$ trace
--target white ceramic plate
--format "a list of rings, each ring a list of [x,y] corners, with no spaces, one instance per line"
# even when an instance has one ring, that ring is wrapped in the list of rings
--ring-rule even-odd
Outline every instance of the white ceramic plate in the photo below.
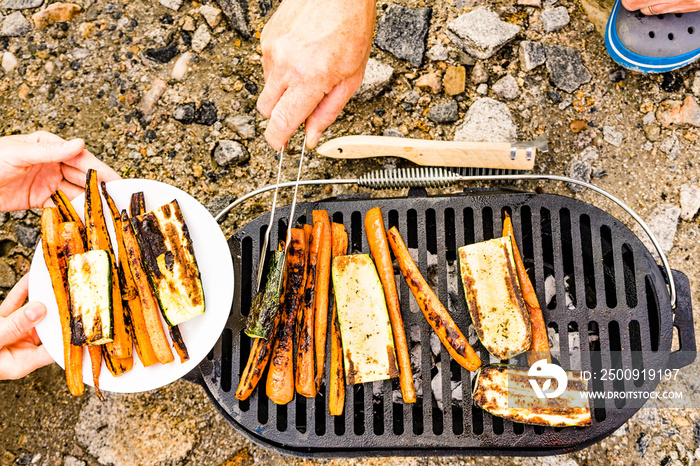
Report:
[[[227,242],[218,224],[204,206],[191,196],[178,188],[157,181],[138,179],[125,179],[108,183],[107,188],[119,210],[128,209],[132,193],[144,191],[147,210],[152,210],[177,198],[192,240],[205,294],[205,313],[179,325],[190,359],[183,364],[174,350],[175,361],[167,365],[157,364],[147,368],[143,366],[134,350],[134,365],[132,370],[118,377],[112,376],[103,362],[100,379],[100,388],[107,391],[129,393],[151,390],[168,384],[180,378],[194,368],[207,354],[217,341],[225,326],[231,308],[233,296],[233,263]],[[47,315],[36,327],[38,335],[52,357],[63,368],[64,362],[61,332],[57,306],[50,279],[43,255],[40,242],[32,260],[29,287],[29,300],[43,302],[48,309]],[[85,384],[93,386],[88,352],[84,351],[83,371]],[[113,224],[106,203],[103,198],[103,207],[115,253],[117,253]],[[84,194],[72,201],[80,217],[84,217]],[[166,337],[171,340],[165,321],[163,321]]]

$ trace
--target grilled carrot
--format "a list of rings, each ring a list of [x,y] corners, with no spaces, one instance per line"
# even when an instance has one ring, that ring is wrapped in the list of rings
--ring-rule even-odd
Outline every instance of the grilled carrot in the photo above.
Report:
[[[400,375],[399,376],[401,390],[404,403],[416,403],[416,394],[414,385],[407,340],[397,292],[389,246],[384,225],[382,213],[379,206],[369,210],[365,216],[364,225],[371,253],[375,263],[384,291],[395,344]]]
[[[62,252],[62,245],[60,231],[61,215],[58,208],[54,207],[44,208],[41,217],[41,230],[43,254],[50,277],[56,299],[61,327],[64,355],[64,363],[67,383],[70,393],[75,396],[82,395],[84,391],[84,387],[82,370],[83,354],[82,347],[72,345],[71,340],[69,291],[67,277],[66,259]]]
[[[115,226],[115,230],[118,250],[119,266],[122,296],[126,303],[123,307],[125,311],[125,315],[130,321],[130,329],[137,354],[144,367],[148,367],[158,362],[149,338],[136,285],[129,266],[124,241],[122,219],[118,209],[106,188],[106,184],[102,182],[101,187]]]
[[[330,366],[329,397],[329,413],[332,415],[342,415],[344,408],[345,392],[342,342],[338,320],[335,299],[333,299],[333,307],[331,323],[331,343]],[[339,223],[334,223],[331,225],[332,247],[332,258],[347,254],[348,244],[348,238],[344,225]]]
[[[142,254],[126,210],[123,210],[121,216],[123,238],[130,269],[133,276],[141,303],[141,307],[145,324],[151,344],[157,359],[163,364],[171,363],[174,358],[163,329],[160,316],[161,312],[156,298],[143,265]]]
[[[76,222],[83,238],[84,244],[86,240],[85,229],[84,225],[77,212],[64,192],[59,189],[52,194],[51,197],[54,203],[58,209],[62,217],[64,222]]]
[[[332,248],[330,219],[327,212],[323,210],[315,210],[312,214],[314,228],[318,223],[322,226],[319,235],[319,249],[317,262],[314,307],[314,345],[316,357],[316,391],[320,389],[323,379],[326,349],[326,340],[328,320],[329,291]]]
[[[461,365],[472,372],[481,366],[481,360],[475,352],[440,301],[420,273],[418,268],[409,253],[396,227],[392,227],[387,233],[389,242],[403,275],[423,313],[426,319],[450,354]]]
[[[189,354],[186,346],[178,326],[172,326],[168,324],[169,331],[171,336],[172,343],[182,363],[189,360]],[[147,213],[146,212],[145,198],[143,192],[137,192],[132,194],[130,205],[130,216],[133,217]]]
[[[303,229],[292,229],[290,242],[287,254],[287,286],[285,292],[285,301],[280,313],[275,340],[273,345],[272,356],[266,384],[267,397],[277,404],[285,404],[291,401],[294,395],[293,346],[293,336],[297,313],[301,302],[304,289],[304,278],[306,271],[306,256],[308,245]]]
[[[508,236],[511,238],[516,268],[524,301],[529,313],[532,331],[532,341],[530,349],[527,355],[528,363],[532,365],[539,360],[546,359],[551,364],[551,357],[548,339],[547,330],[539,303],[533,286],[526,270],[515,239],[511,218],[506,212],[503,224],[503,236]]]
[[[300,395],[308,397],[316,397],[315,365],[314,356],[314,306],[316,286],[316,271],[319,252],[321,244],[320,239],[323,226],[321,223],[315,223],[312,230],[307,265],[307,271],[296,341],[297,345],[295,382],[296,390]]]
[[[97,174],[95,170],[89,169],[87,174],[85,212],[87,241],[89,250],[106,250],[110,256],[112,267],[112,277],[118,277],[118,271],[102,207],[102,203],[97,182]],[[121,299],[121,292],[119,280],[112,280],[114,340],[106,345],[109,353],[113,358],[126,358],[131,357],[133,342],[125,324],[124,312]]]
[[[67,258],[73,255],[85,252],[82,233],[83,230],[77,222],[67,222],[59,225],[59,229],[61,236],[61,242],[63,250],[62,254]],[[93,384],[99,399],[105,401],[99,388],[99,379],[101,371],[102,359],[102,351],[101,346],[88,346],[88,352],[90,357],[92,370]]]
[[[123,358],[116,358],[111,355],[107,349],[107,345],[101,345],[103,357],[105,361],[106,366],[110,372],[113,376],[117,377],[127,372],[133,368],[133,357]]]

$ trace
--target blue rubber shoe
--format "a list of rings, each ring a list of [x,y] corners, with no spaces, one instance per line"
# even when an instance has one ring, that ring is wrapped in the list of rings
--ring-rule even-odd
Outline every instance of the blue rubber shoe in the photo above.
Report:
[[[690,64],[700,58],[700,12],[686,13],[672,13],[646,17],[639,12],[630,12],[623,7],[620,0],[616,0],[607,24],[605,36],[605,44],[608,52],[613,59],[624,68],[644,73],[660,73],[670,71]]]

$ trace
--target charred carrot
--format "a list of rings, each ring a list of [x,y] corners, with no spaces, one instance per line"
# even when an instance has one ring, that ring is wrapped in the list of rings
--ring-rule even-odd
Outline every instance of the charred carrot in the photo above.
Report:
[[[440,301],[424,279],[404,243],[396,227],[392,227],[387,233],[389,243],[403,275],[423,313],[426,319],[450,354],[461,365],[472,372],[481,366],[481,360],[475,352]]]
[[[70,393],[75,396],[82,395],[84,391],[83,375],[82,373],[83,353],[82,347],[72,345],[71,340],[69,290],[67,277],[66,260],[63,251],[60,231],[61,215],[57,207],[49,207],[42,210],[41,223],[42,249],[56,299],[61,327],[64,355],[64,363],[67,382]]]
[[[292,229],[290,242],[287,254],[287,284],[285,292],[284,304],[279,315],[276,337],[273,345],[272,356],[266,384],[266,394],[275,404],[285,404],[291,401],[294,395],[293,348],[293,336],[298,310],[301,302],[306,268],[306,256],[308,245],[303,229]]]
[[[367,212],[364,222],[365,229],[371,254],[374,260],[384,291],[395,344],[399,369],[399,375],[401,391],[404,403],[416,403],[416,396],[405,329],[400,307],[389,246],[384,225],[382,213],[379,207],[375,207]]]
[[[126,249],[124,244],[122,218],[113,200],[106,189],[106,184],[102,182],[101,187],[115,226],[116,239],[118,249],[120,280],[124,280],[121,284],[122,296],[126,303],[123,307],[125,311],[125,315],[130,321],[130,329],[137,354],[145,368],[158,362],[149,338],[136,285],[128,263]]]
[[[146,213],[144,192],[137,192],[132,194],[130,201],[130,208],[129,212],[132,217],[140,215]]]
[[[185,344],[178,326],[169,326],[169,329],[173,345],[179,357],[181,364],[189,360],[189,354],[187,348]]]
[[[82,230],[77,222],[68,222],[60,224],[59,229],[61,236],[61,242],[63,249],[63,254],[65,258],[85,252],[82,234]],[[88,346],[88,352],[90,356],[93,381],[94,386],[99,399],[105,401],[99,389],[99,379],[101,371],[102,357],[102,351],[101,346]]]
[[[344,408],[345,392],[342,342],[338,320],[335,299],[333,299],[333,306],[331,322],[331,343],[330,366],[329,397],[329,413],[332,415],[342,415]],[[347,254],[348,244],[348,239],[344,224],[334,223],[331,225],[332,247],[332,258]]]
[[[312,216],[314,225],[320,224],[319,242],[320,242],[317,262],[314,307],[314,345],[316,357],[316,392],[320,389],[323,378],[326,350],[326,340],[328,321],[329,289],[330,281],[330,269],[332,252],[331,229],[329,217],[327,212],[322,210],[314,210]]]
[[[97,174],[95,170],[89,169],[87,175],[85,202],[85,218],[88,250],[106,250],[110,256],[112,267],[112,277],[118,277],[118,271],[115,258],[106,224],[97,182]],[[133,343],[125,324],[124,312],[121,299],[122,295],[119,280],[112,280],[113,312],[114,337],[113,342],[107,344],[107,349],[113,358],[126,358],[131,357]]]
[[[174,358],[163,329],[160,317],[161,312],[156,298],[143,265],[142,254],[126,210],[122,210],[121,223],[124,242],[130,270],[137,288],[145,324],[151,344],[157,359],[163,364],[171,363]]]
[[[105,364],[108,369],[113,376],[117,377],[127,372],[133,368],[133,357],[123,358],[116,358],[111,355],[107,349],[107,345],[101,345],[103,358],[104,358]]]
[[[84,244],[86,240],[84,225],[77,212],[64,192],[59,189],[51,195],[52,200],[58,209],[62,217],[64,222],[76,222],[83,238]]]
[[[516,243],[511,218],[506,212],[503,224],[503,236],[510,236],[512,243],[514,257],[521,290],[529,314],[532,331],[532,341],[530,349],[527,355],[528,363],[531,365],[542,359],[547,359],[547,362],[551,363],[551,357],[548,339],[547,330],[539,303],[533,286],[525,268],[523,261]]]
[[[303,396],[310,397],[316,397],[316,388],[314,350],[314,306],[316,286],[316,271],[319,252],[321,231],[323,227],[320,223],[315,223],[312,229],[307,265],[306,279],[301,307],[300,318],[297,333],[297,340],[295,384],[297,393]]]

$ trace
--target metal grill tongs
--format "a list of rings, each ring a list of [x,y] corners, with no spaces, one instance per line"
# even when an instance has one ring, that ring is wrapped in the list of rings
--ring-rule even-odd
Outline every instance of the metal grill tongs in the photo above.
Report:
[[[382,170],[366,173],[358,178],[348,179],[308,180],[282,183],[266,186],[253,191],[237,199],[215,216],[217,222],[232,209],[247,200],[260,194],[280,187],[316,185],[352,184],[373,189],[395,189],[417,187],[441,188],[461,182],[517,180],[538,180],[557,181],[575,184],[592,190],[606,197],[616,204],[626,212],[639,224],[649,238],[662,262],[666,280],[668,284],[671,307],[675,310],[677,298],[676,288],[670,265],[657,239],[651,230],[641,217],[621,200],[612,194],[592,184],[560,175],[534,174],[487,175],[466,176],[438,167],[420,167],[416,168],[404,168],[392,170]],[[290,218],[293,218],[296,199],[296,190]],[[271,226],[268,226],[263,253],[267,250],[267,235]]]

